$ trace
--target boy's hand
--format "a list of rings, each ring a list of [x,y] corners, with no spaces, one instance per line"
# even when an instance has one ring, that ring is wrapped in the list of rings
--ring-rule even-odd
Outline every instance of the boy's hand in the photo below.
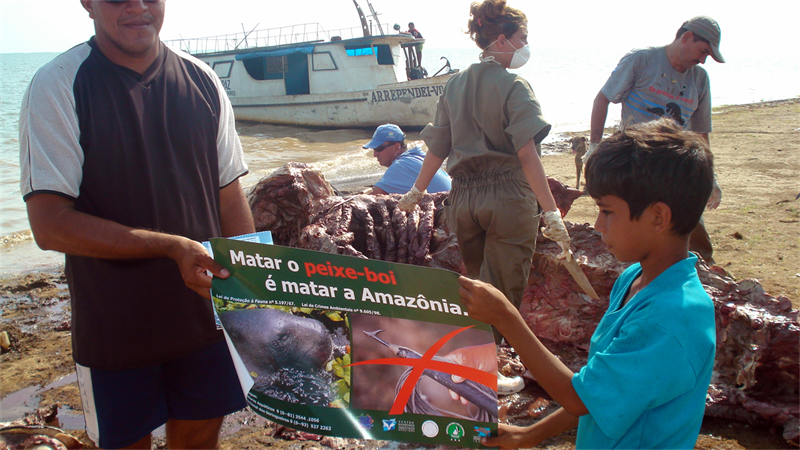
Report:
[[[474,280],[461,276],[459,280],[460,287],[459,292],[461,300],[470,316],[477,320],[494,326],[499,329],[499,325],[508,322],[508,317],[515,314],[516,310],[504,294],[493,286],[487,283],[478,280]]]
[[[535,425],[527,427],[518,427],[500,423],[498,426],[498,436],[492,437],[486,437],[481,439],[481,443],[488,447],[498,447],[504,449],[531,448],[539,444],[544,439],[537,439],[532,432]]]

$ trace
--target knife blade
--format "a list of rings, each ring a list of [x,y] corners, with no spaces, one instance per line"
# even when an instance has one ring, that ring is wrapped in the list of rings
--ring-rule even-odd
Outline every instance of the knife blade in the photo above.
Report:
[[[572,277],[585,293],[595,300],[599,300],[599,297],[593,288],[587,276],[583,272],[579,264],[571,253],[561,261]]]

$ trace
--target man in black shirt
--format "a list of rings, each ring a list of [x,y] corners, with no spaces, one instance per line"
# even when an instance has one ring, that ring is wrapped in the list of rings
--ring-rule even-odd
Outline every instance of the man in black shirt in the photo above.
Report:
[[[26,94],[20,116],[21,186],[34,236],[40,248],[64,252],[72,305],[73,357],[76,363],[89,436],[102,448],[150,448],[151,431],[165,423],[168,448],[216,448],[223,416],[246,406],[222,332],[215,327],[210,296],[211,276],[228,277],[228,272],[210,258],[200,242],[216,236],[232,236],[254,232],[253,220],[238,178],[247,173],[230,103],[218,78],[206,64],[166,46],[159,40],[166,0],[80,1],[95,23],[95,36],[58,57],[35,74]]]

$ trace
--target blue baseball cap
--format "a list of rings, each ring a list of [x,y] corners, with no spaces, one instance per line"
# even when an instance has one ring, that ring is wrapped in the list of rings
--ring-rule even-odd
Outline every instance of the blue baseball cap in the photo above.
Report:
[[[385,124],[378,127],[374,133],[371,141],[370,141],[361,148],[374,149],[386,142],[400,142],[404,141],[405,136],[402,130],[397,125],[391,124]]]

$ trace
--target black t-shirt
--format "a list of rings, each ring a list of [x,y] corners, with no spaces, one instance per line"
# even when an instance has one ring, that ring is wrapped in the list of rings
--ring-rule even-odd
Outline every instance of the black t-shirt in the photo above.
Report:
[[[205,64],[161,44],[159,57],[143,75],[112,63],[89,41],[66,52],[40,71],[30,85],[21,114],[22,153],[28,156],[28,165],[23,161],[23,194],[26,199],[38,193],[53,193],[74,199],[76,210],[132,227],[181,235],[200,242],[221,235],[219,189],[246,172],[230,108],[219,81]],[[222,333],[216,329],[211,303],[185,286],[175,261],[168,259],[115,260],[67,255],[66,269],[72,300],[73,357],[77,363],[92,368],[121,369],[155,364],[176,358],[222,339]],[[66,159],[67,164],[45,163],[45,157]],[[51,144],[71,140],[73,145]]]

